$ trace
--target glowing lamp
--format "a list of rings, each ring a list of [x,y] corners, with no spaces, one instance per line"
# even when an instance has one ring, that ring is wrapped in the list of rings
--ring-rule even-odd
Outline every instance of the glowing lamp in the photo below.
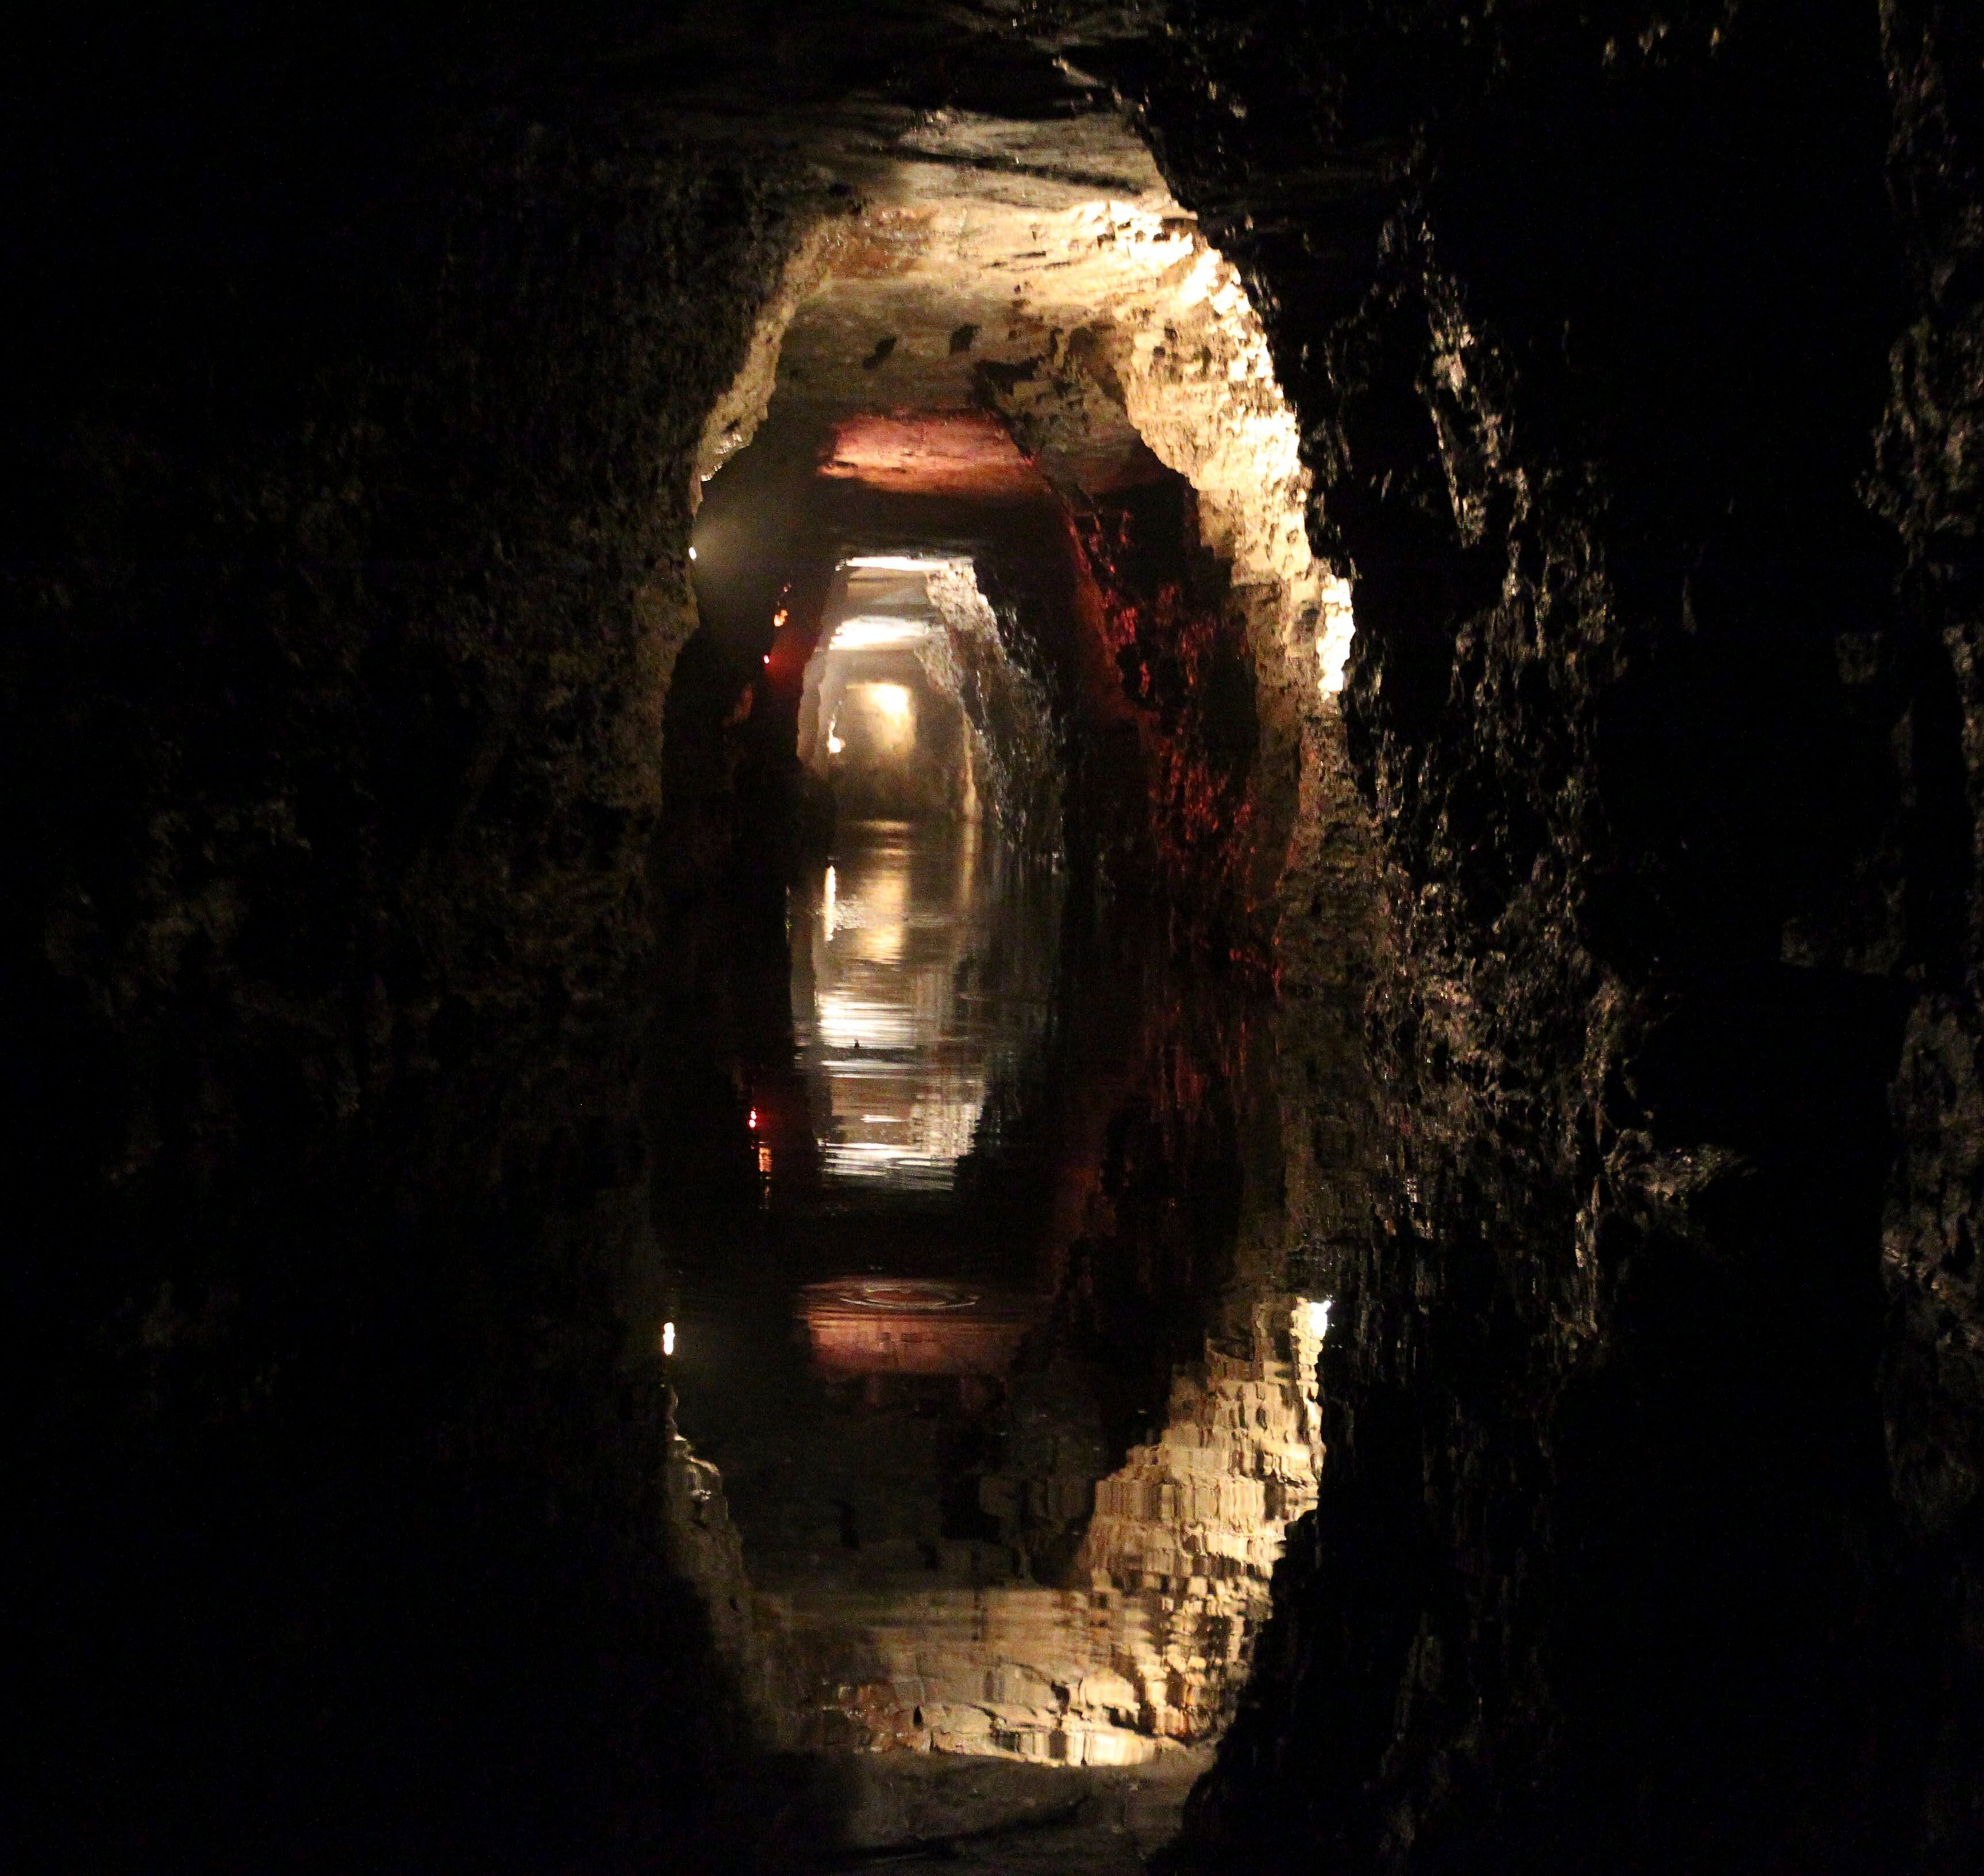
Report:
[[[913,646],[931,636],[928,622],[920,619],[876,615],[850,616],[835,628],[829,649],[849,652]]]
[[[671,1321],[665,1322],[662,1326],[661,1342],[662,1352],[665,1357],[672,1357],[675,1352],[675,1325]]]
[[[900,685],[879,683],[863,686],[867,699],[878,712],[896,724],[907,724],[911,711],[911,698],[907,688]]]

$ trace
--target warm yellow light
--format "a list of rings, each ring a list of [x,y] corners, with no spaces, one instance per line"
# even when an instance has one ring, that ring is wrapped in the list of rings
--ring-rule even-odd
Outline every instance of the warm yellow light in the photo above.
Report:
[[[826,737],[826,746],[830,755],[838,755],[845,749],[845,741],[836,733],[836,726],[830,724]]]
[[[1319,611],[1319,628],[1316,642],[1321,690],[1326,695],[1337,695],[1344,688],[1347,662],[1355,634],[1355,619],[1351,588],[1347,581],[1333,578],[1325,588]]]
[[[925,621],[877,615],[853,616],[842,621],[835,629],[829,648],[838,651],[876,650],[917,645],[930,635],[930,627]]]
[[[675,1325],[671,1321],[663,1323],[662,1334],[662,1351],[665,1357],[672,1357],[675,1345]]]
[[[1328,1332],[1332,1302],[1328,1299],[1306,1301],[1305,1307],[1308,1332],[1319,1340],[1325,1338]]]
[[[909,720],[913,703],[908,688],[900,685],[877,683],[861,687],[870,705],[895,726],[906,725]]]
[[[845,706],[853,712],[853,722],[848,737],[864,760],[896,761],[908,757],[916,744],[916,702],[912,692],[903,684],[886,682],[863,682],[849,685],[845,694]]]

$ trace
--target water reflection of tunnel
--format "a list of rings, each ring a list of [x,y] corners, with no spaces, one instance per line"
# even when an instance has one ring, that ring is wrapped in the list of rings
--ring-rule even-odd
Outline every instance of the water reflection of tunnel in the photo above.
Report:
[[[775,1869],[789,1784],[732,1730],[712,1630],[846,1675],[856,1737],[1109,1751],[1208,1729],[1302,1464],[1304,1331],[1332,1296],[1325,1499],[1281,1581],[1275,1644],[1175,1860],[1192,1869],[1984,1869],[1984,886],[1978,438],[1984,401],[1984,8],[1945,1],[1591,4],[621,6],[152,9],[131,29],[61,6],[9,38],[16,497],[7,505],[9,1021],[16,1452],[8,1572],[30,1868]],[[1329,695],[1347,628],[1307,541],[1357,571],[1362,638],[1341,713]],[[1111,1633],[1106,1663],[1066,1643],[1064,1610]],[[1273,968],[1265,1010],[1224,980]]]
[[[1239,289],[1172,206],[1098,204],[1092,188],[966,176],[970,214],[893,223],[884,206],[836,250],[783,333],[776,390],[746,447],[719,436],[695,531],[699,633],[677,665],[667,726],[670,986],[662,1028],[679,1106],[662,1114],[659,1221],[677,1258],[674,1368],[683,1432],[718,1469],[748,1581],[713,1586],[742,1605],[799,1737],[1092,1764],[1138,1761],[1217,1731],[1244,1671],[1284,1529],[1313,1498],[1319,1452],[1312,1382],[1318,1326],[1271,1234],[1250,1228],[1246,983],[1174,969],[1165,904],[1246,890],[1245,869],[1215,874],[1257,825],[1247,759],[1262,735],[1261,677],[1315,707],[1342,654],[1329,582],[1282,508],[1259,499],[1259,465],[1282,410]],[[1040,224],[990,198],[1023,193],[1082,250],[1046,327],[1010,302]],[[1249,511],[1205,431],[1221,420],[1248,432]],[[1128,410],[1138,371],[1161,459]],[[1165,620],[1162,660],[1138,636],[1146,611]],[[1043,345],[1057,387],[1029,408]],[[1181,327],[1208,341],[1175,367]]]

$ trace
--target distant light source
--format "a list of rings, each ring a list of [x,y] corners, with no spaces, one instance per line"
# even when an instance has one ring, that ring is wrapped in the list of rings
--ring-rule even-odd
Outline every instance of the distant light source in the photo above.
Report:
[[[889,762],[905,760],[912,755],[917,742],[917,704],[911,691],[903,684],[882,682],[865,682],[849,685],[845,693],[845,711],[853,714],[846,739],[863,761]]]
[[[698,558],[698,550],[692,544],[688,549],[688,557],[692,562]]]
[[[853,616],[841,622],[833,634],[829,649],[854,652],[915,644],[928,636],[930,628],[924,621],[876,615]]]
[[[947,557],[919,557],[882,554],[850,557],[842,564],[853,569],[907,572],[928,572],[953,564]]]
[[[1304,1305],[1306,1315],[1306,1324],[1309,1332],[1319,1340],[1327,1337],[1332,1303],[1331,1299],[1309,1300]]]
[[[676,1337],[675,1324],[671,1321],[664,1322],[662,1334],[662,1351],[665,1357],[672,1357],[675,1351]]]
[[[747,1127],[752,1131],[756,1131],[759,1123],[759,1112],[754,1107],[749,1111],[747,1119]]]
[[[826,745],[830,755],[838,755],[845,749],[845,741],[836,733],[836,727],[830,724],[826,737]],[[829,876],[833,869],[829,869]]]
[[[877,683],[860,687],[864,692],[866,700],[878,713],[898,724],[906,724],[909,719],[913,703],[907,687],[897,684]]]

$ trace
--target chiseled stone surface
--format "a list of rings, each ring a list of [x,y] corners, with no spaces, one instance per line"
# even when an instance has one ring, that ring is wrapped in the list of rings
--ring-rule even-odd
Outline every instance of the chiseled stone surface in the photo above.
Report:
[[[1321,1451],[1312,1375],[1321,1342],[1307,1301],[1279,1295],[1252,1304],[1245,1332],[1178,1378],[1161,1435],[1098,1482],[1081,1473],[1016,1482],[1037,1494],[1065,1488],[1069,1502],[1040,1509],[1088,1526],[1067,1588],[998,1579],[929,1586],[927,1559],[910,1555],[904,1570],[872,1563],[861,1578],[784,1573],[776,1586],[752,1589],[745,1550],[729,1518],[719,1475],[677,1439],[671,1469],[672,1542],[683,1569],[703,1588],[721,1641],[779,1737],[866,1748],[980,1754],[1064,1765],[1129,1765],[1216,1737],[1245,1677],[1286,1526],[1314,1505]],[[954,1545],[948,1577],[974,1573],[971,1546]],[[985,1485],[994,1505],[1016,1482],[994,1475]]]

